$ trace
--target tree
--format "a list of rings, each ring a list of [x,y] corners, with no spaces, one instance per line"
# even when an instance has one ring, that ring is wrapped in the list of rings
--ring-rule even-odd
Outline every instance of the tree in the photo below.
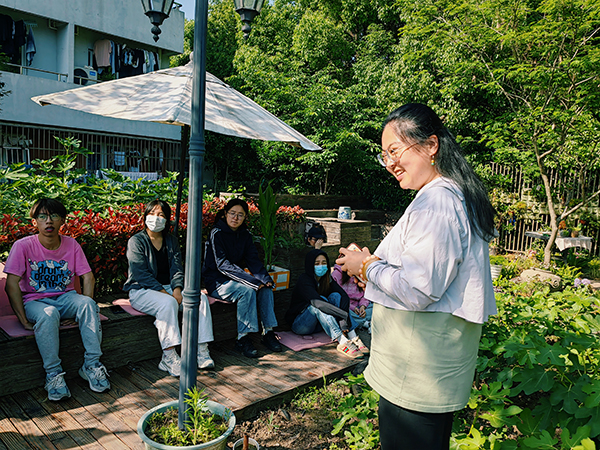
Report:
[[[501,96],[506,107],[487,122],[482,134],[483,140],[496,150],[495,158],[502,162],[517,162],[541,178],[543,185],[552,233],[545,249],[544,264],[550,264],[551,249],[558,232],[558,223],[599,195],[600,191],[588,193],[583,189],[579,198],[573,199],[571,205],[561,205],[556,191],[551,184],[548,173],[551,167],[572,173],[574,180],[583,171],[600,167],[597,137],[600,131],[600,117],[598,113],[600,105],[599,73],[600,51],[598,44],[600,29],[600,2],[593,0],[482,1],[474,0],[454,1],[443,10],[437,5],[433,15],[443,38],[471,56],[455,65],[455,69],[464,81],[470,80],[490,94]]]

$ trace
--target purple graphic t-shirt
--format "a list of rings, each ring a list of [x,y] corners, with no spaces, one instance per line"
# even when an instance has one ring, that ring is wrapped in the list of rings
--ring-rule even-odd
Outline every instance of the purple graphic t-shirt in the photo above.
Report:
[[[4,272],[22,277],[19,283],[22,292],[24,303],[41,298],[56,296],[75,289],[74,282],[75,275],[80,276],[92,271],[80,245],[72,238],[61,234],[61,246],[55,250],[49,250],[42,246],[36,234],[20,239],[14,243],[5,264]]]

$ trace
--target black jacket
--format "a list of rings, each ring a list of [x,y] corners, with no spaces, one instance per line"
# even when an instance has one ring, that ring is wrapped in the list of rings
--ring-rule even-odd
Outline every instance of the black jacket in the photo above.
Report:
[[[293,291],[290,306],[285,316],[286,322],[291,326],[298,315],[304,311],[311,303],[311,300],[321,300],[321,296],[316,288],[318,288],[316,276],[314,272],[314,264],[317,256],[324,255],[327,261],[327,266],[330,267],[329,263],[329,259],[326,253],[319,249],[313,249],[305,256],[305,273],[300,275]],[[349,312],[350,299],[347,294],[337,283],[328,273],[330,280],[330,291],[323,295],[327,296],[334,292],[340,293],[341,297],[340,309]]]
[[[252,236],[244,223],[237,231],[231,230],[224,220],[219,220],[210,233],[205,245],[205,249],[202,272],[204,283],[209,295],[213,293],[217,287],[230,280],[241,283],[257,291],[261,285],[274,282],[260,260]],[[245,272],[243,268],[248,268],[251,274]]]

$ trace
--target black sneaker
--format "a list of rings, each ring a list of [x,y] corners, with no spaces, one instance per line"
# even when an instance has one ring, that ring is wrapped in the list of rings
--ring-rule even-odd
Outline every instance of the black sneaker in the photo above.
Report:
[[[280,343],[279,342],[277,335],[271,330],[270,329],[262,338],[262,343],[273,352],[280,352],[282,351],[282,347]]]
[[[258,358],[258,351],[254,347],[249,336],[244,336],[244,337],[236,341],[235,345],[234,350],[240,353],[249,358]]]

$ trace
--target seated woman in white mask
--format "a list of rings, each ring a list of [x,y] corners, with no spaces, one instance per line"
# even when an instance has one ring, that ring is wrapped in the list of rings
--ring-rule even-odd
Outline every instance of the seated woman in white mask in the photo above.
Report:
[[[184,274],[181,255],[176,237],[169,233],[171,213],[171,208],[165,201],[154,200],[146,205],[144,213],[145,229],[130,238],[127,245],[128,277],[123,289],[129,292],[130,302],[135,309],[155,317],[155,323],[163,352],[162,359],[158,367],[176,377],[180,376],[181,360],[174,348],[182,343],[178,320],[178,312],[182,307],[182,291],[184,284]],[[199,312],[198,349],[197,361],[199,369],[214,369],[214,363],[210,356],[207,343],[213,341],[212,319],[207,296],[202,295]]]

